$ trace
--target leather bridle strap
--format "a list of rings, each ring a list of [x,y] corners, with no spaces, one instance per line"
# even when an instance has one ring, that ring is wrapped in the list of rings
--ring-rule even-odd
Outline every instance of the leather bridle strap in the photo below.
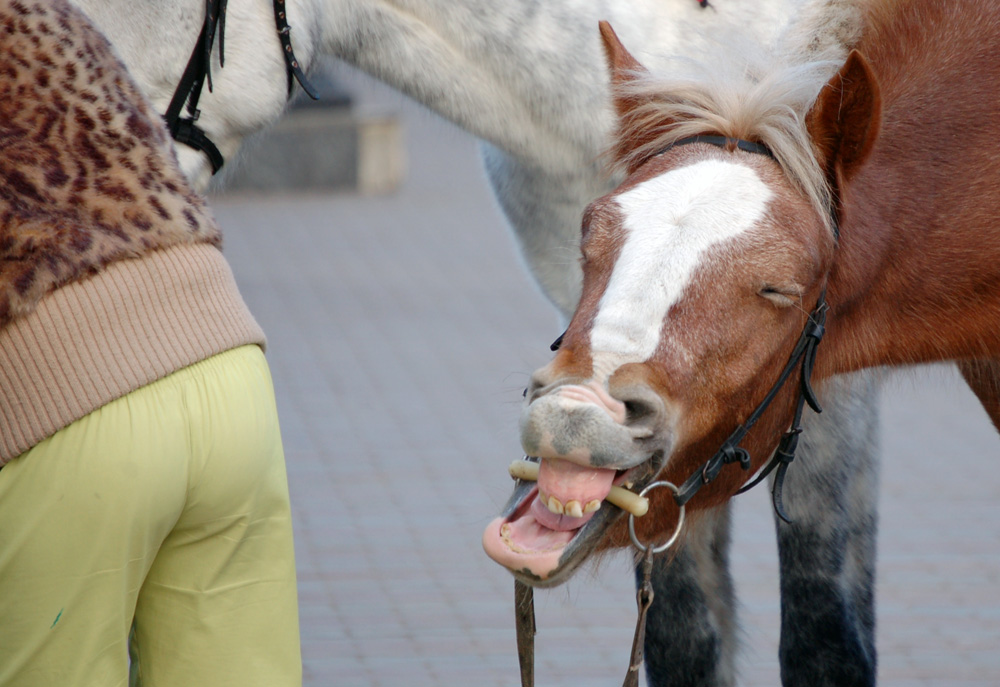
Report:
[[[211,54],[217,29],[219,34],[220,54],[220,64],[224,62],[224,31],[227,0],[206,0],[206,14],[199,36],[164,117],[169,131],[174,140],[206,154],[212,166],[213,174],[217,173],[224,163],[224,159],[217,147],[195,123],[200,114],[197,105],[206,79],[211,91]],[[186,102],[189,116],[181,119],[181,112]]]
[[[822,411],[811,386],[811,376],[815,361],[816,348],[823,336],[827,308],[824,290],[819,297],[796,346],[778,379],[763,400],[723,443],[718,451],[681,485],[674,499],[679,506],[685,505],[701,487],[714,480],[725,465],[738,462],[745,471],[751,468],[751,456],[739,444],[778,394],[801,362],[801,388],[791,429],[782,438],[777,449],[769,462],[756,478],[736,493],[742,493],[756,485],[776,469],[772,492],[772,501],[776,512],[783,520],[789,521],[783,509],[781,492],[788,465],[792,462],[801,430],[801,419],[806,402],[817,413]],[[766,156],[778,162],[770,148],[761,143],[717,135],[696,135],[677,140],[657,153],[661,154],[677,146],[695,143],[705,143],[729,150],[737,150]],[[835,239],[839,238],[838,218],[835,208],[831,206],[831,222]]]
[[[762,401],[742,424],[738,426],[722,445],[715,455],[681,485],[675,499],[678,505],[685,505],[701,487],[715,479],[724,465],[738,462],[744,470],[749,470],[751,461],[749,453],[738,445],[773,401],[801,362],[800,391],[791,429],[783,436],[770,462],[753,481],[736,492],[741,494],[756,485],[776,468],[778,469],[772,492],[773,503],[776,511],[781,519],[789,521],[782,507],[781,490],[785,473],[794,456],[801,430],[800,425],[805,403],[818,413],[822,411],[811,385],[811,376],[815,361],[816,349],[824,334],[827,307],[824,291],[820,296],[787,363],[775,383]]]
[[[521,687],[534,687],[534,641],[536,630],[533,595],[533,588],[519,580],[515,580],[515,609],[516,639],[521,683]],[[623,683],[623,687],[638,687],[639,673],[643,663],[643,653],[647,612],[652,604],[655,594],[651,581],[654,551],[651,545],[645,550],[641,564],[642,581],[638,588],[636,597],[638,609],[638,614],[629,663]]]
[[[213,175],[220,170],[224,163],[224,158],[218,148],[195,122],[199,117],[198,104],[205,82],[212,91],[211,57],[216,35],[218,33],[220,65],[224,66],[224,42],[225,16],[228,0],[206,0],[206,12],[202,28],[184,71],[164,116],[168,129],[174,140],[201,152],[209,158]],[[292,49],[290,31],[285,11],[285,0],[273,0],[276,27],[288,76],[288,93],[290,98],[293,87],[293,79],[298,81],[307,94],[314,100],[318,99],[318,93],[306,77]],[[188,117],[182,118],[181,114],[186,105]]]
[[[736,149],[750,153],[763,155],[772,159],[776,159],[770,148],[762,143],[718,135],[695,135],[679,139],[658,151],[656,155],[662,154],[675,147],[696,143],[704,143],[725,149]]]
[[[285,0],[274,0],[273,5],[277,32],[282,49],[282,54],[285,61],[288,85],[288,96],[291,97],[294,85],[293,80],[297,81],[312,100],[319,100],[319,93],[309,81],[301,68],[300,64],[294,54],[291,43],[291,28],[288,24],[285,9]]]

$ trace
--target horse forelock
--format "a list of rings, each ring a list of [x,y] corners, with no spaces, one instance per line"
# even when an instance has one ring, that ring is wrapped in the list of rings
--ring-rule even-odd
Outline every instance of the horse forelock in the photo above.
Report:
[[[728,48],[720,45],[721,55],[698,61],[678,59],[679,68],[666,73],[646,72],[619,86],[617,95],[638,104],[621,118],[616,142],[610,152],[613,166],[626,172],[637,168],[642,162],[685,137],[701,134],[714,134],[761,143],[769,148],[794,187],[805,196],[829,228],[830,190],[806,129],[805,118],[821,89],[840,65],[840,59],[823,59],[797,63],[757,49],[758,56],[748,56],[755,51],[738,42]]]

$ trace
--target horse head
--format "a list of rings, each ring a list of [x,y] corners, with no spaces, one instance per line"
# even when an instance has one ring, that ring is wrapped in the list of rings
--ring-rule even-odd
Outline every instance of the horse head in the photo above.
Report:
[[[845,85],[868,73],[861,55],[853,55],[816,98],[815,72],[810,96],[783,107],[765,106],[758,117],[724,116],[688,85],[665,95],[607,26],[601,27],[616,89],[615,106],[621,123],[614,158],[627,175],[620,187],[589,205],[583,218],[581,248],[584,280],[581,300],[553,360],[533,374],[519,423],[525,452],[540,459],[537,487],[514,496],[503,517],[491,523],[484,536],[486,552],[525,581],[542,586],[560,583],[593,551],[628,544],[621,510],[603,503],[615,485],[638,491],[659,479],[679,486],[701,471],[737,426],[750,424],[738,447],[752,456],[742,470],[727,468],[689,500],[694,511],[723,503],[770,457],[794,413],[798,384],[779,385],[769,409],[747,422],[780,376],[825,291],[835,254],[837,213],[829,190],[863,161],[877,130],[877,94],[869,80],[845,111]],[[636,520],[639,541],[661,542],[678,525],[677,491],[662,489],[649,492],[649,514]],[[794,83],[763,85],[787,96]],[[801,104],[816,101],[807,113]]]

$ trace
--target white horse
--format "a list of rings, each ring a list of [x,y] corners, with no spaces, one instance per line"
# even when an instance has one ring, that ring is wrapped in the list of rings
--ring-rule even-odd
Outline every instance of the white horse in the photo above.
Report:
[[[613,187],[599,159],[611,139],[613,120],[606,67],[597,29],[599,20],[609,20],[642,62],[656,68],[665,54],[698,55],[708,37],[730,26],[759,41],[774,41],[802,0],[686,0],[502,0],[285,0],[294,54],[305,70],[322,55],[336,56],[396,88],[480,138],[487,176],[518,240],[524,260],[545,294],[568,319],[580,294],[579,223],[584,206]],[[785,684],[872,684],[875,676],[873,587],[876,509],[874,387],[865,379],[844,380],[821,418],[807,429],[801,453],[809,458],[789,471],[785,501],[809,503],[811,516],[778,526],[782,595],[781,664]],[[647,633],[647,673],[650,684],[730,685],[734,683],[735,629],[733,587],[728,568],[729,510],[722,508],[691,531],[688,545],[667,565],[658,565],[653,579],[658,601],[651,610]],[[284,111],[289,93],[286,69],[270,0],[233,0],[227,9],[223,68],[217,40],[212,56],[212,90],[202,92],[197,123],[226,159],[233,158],[243,139],[274,122]],[[156,107],[165,113],[203,24],[206,0],[74,0],[105,33]],[[809,35],[816,26],[829,25],[831,40],[844,41],[838,0],[816,3],[787,40]],[[180,165],[196,186],[205,189],[212,174],[207,157],[199,151],[178,145]]]

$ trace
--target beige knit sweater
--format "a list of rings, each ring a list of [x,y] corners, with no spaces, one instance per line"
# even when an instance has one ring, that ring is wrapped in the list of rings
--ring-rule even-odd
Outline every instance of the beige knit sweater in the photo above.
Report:
[[[35,2],[0,0],[0,26],[15,26],[17,31],[0,31],[0,466],[98,407],[185,366],[239,345],[264,342],[263,334],[240,297],[231,272],[220,251],[220,233],[203,200],[190,189],[176,163],[166,131],[104,39],[66,0]]]
[[[116,262],[95,277],[70,284],[46,296],[31,314],[18,318],[0,332],[0,465],[98,407],[188,365],[240,345],[264,342],[264,335],[240,297],[231,271],[218,248],[205,244],[169,248],[138,259]]]

